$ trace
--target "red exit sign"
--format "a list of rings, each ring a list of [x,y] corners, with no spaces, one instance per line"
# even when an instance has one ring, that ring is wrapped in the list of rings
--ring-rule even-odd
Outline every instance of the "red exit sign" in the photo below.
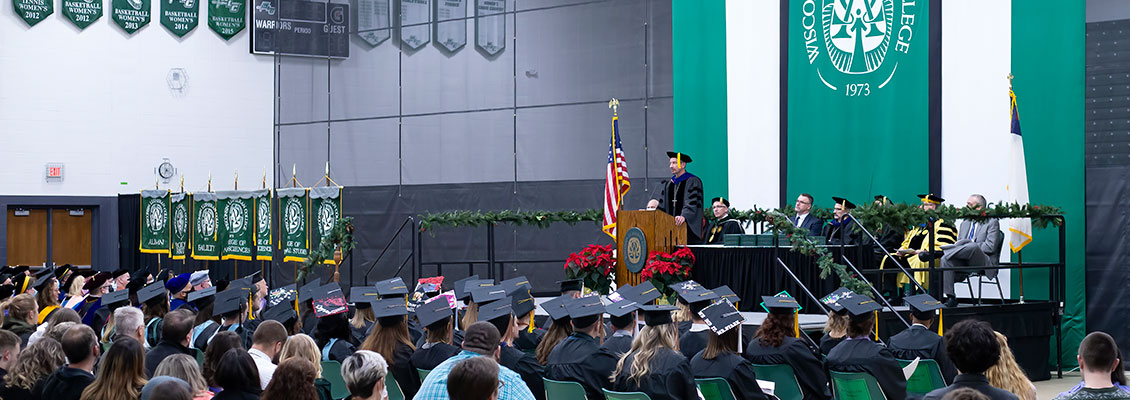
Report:
[[[49,182],[61,182],[63,179],[64,169],[64,165],[61,163],[48,163],[46,166],[46,180]]]

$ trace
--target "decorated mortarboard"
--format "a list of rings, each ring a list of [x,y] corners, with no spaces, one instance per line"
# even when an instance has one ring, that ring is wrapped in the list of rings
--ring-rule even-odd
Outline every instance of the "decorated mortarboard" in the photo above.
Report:
[[[467,282],[471,281],[478,280],[478,275],[470,275],[472,276],[458,280],[454,282],[452,287],[454,291],[455,296],[457,300],[462,300],[467,298],[470,294],[465,291],[465,286]]]
[[[922,294],[918,295],[910,296],[904,298],[904,302],[909,306],[914,316],[920,320],[927,320],[932,319],[935,314],[935,310],[944,308],[944,304],[927,294]]]
[[[527,291],[518,291],[511,295],[512,301],[512,309],[516,317],[524,316],[536,309],[535,301],[531,294]]]
[[[445,298],[435,297],[434,298],[419,305],[415,308],[416,317],[421,325],[425,326],[429,326],[433,324],[444,320],[444,319],[452,316],[452,309],[449,303]]]
[[[540,305],[545,311],[551,319],[558,322],[563,321],[567,321],[570,317],[565,305],[565,301],[573,299],[571,296],[561,296],[545,301]]]
[[[506,291],[507,295],[512,295],[520,290],[524,288],[527,292],[532,288],[528,280],[525,276],[521,276],[503,281],[499,285]]]
[[[104,272],[99,272],[88,279],[84,285],[83,289],[90,291],[95,290],[99,288],[109,280],[111,274]]]
[[[164,285],[167,290],[171,293],[175,294],[180,292],[184,290],[188,285],[191,274],[189,273],[184,273],[174,277],[170,279]]]
[[[372,303],[374,317],[379,318],[403,316],[408,314],[408,312],[404,300],[400,299],[383,299],[376,302]]]
[[[393,278],[377,282],[376,282],[374,286],[381,297],[399,296],[402,297],[409,293],[406,285],[401,277],[395,277]]]
[[[108,310],[113,310],[121,306],[129,305],[129,290],[119,290],[117,291],[113,291],[101,297],[101,305],[105,307],[109,307]]]
[[[762,296],[762,307],[770,313],[775,314],[793,314],[799,311],[801,307],[800,306],[796,299],[787,295],[766,296]]]
[[[111,274],[113,279],[116,279],[131,272],[128,269],[124,268],[120,268],[116,270]]]
[[[745,319],[731,303],[725,302],[718,302],[702,310],[698,313],[711,331],[718,335],[720,335],[741,324]]]
[[[737,304],[741,299],[727,285],[723,285],[711,290],[716,294],[722,299],[728,300],[732,304]]]
[[[856,205],[850,201],[844,198],[838,197],[832,197],[835,204],[839,204],[844,209],[852,209],[856,208]]]
[[[15,285],[9,284],[4,285],[0,285],[0,301],[6,300],[14,294],[16,289]]]
[[[267,304],[269,308],[283,303],[287,303],[289,307],[293,308],[293,302],[297,299],[298,295],[296,287],[296,284],[291,284],[268,291],[268,300]]]
[[[639,307],[644,314],[644,318],[646,326],[658,326],[672,323],[671,312],[677,309],[676,307],[669,305],[644,305]]]
[[[210,301],[212,297],[216,295],[217,291],[217,288],[213,287],[197,290],[189,293],[187,297],[187,301],[197,304],[199,309],[202,300],[206,302]]]
[[[560,292],[563,294],[570,291],[581,291],[583,286],[582,280],[578,279],[567,279],[556,282],[560,285]]]
[[[711,204],[715,203],[720,202],[727,207],[730,207],[730,203],[728,199],[726,199],[723,197],[716,197],[712,199],[711,200]]]
[[[944,199],[940,197],[933,194],[920,194],[918,196],[923,203],[929,203],[940,204],[944,202]]]
[[[370,286],[362,286],[360,287],[353,287],[350,291],[350,300],[357,308],[367,308],[371,307],[371,303],[375,302],[381,299],[381,294],[378,287]]]
[[[297,300],[301,302],[304,301],[311,300],[316,290],[321,287],[321,283],[320,278],[315,278],[313,281],[309,282],[302,286],[298,291],[298,296]]]
[[[159,282],[155,282],[144,287],[138,291],[138,301],[143,303],[147,301],[158,297],[166,293],[165,287]]]
[[[500,318],[506,317],[508,318],[512,313],[512,299],[505,297],[498,301],[494,301],[487,304],[480,305],[478,313],[478,321],[488,321]]]
[[[242,311],[243,305],[247,303],[248,299],[246,291],[239,289],[230,288],[216,294],[213,309],[213,316],[217,316],[230,313]]]
[[[689,163],[693,161],[690,156],[684,153],[677,152],[671,151],[667,151],[666,154],[669,158],[676,158],[680,161],[684,163]]]
[[[861,316],[880,309],[881,307],[876,301],[866,296],[859,296],[853,295],[840,301],[840,303],[852,316]]]
[[[494,285],[490,286],[477,288],[471,291],[472,296],[471,297],[473,302],[480,304],[502,299],[502,298],[506,297],[506,290],[499,286]]]
[[[334,281],[317,289],[313,296],[313,307],[315,315],[319,318],[342,313],[348,311],[347,303],[343,293],[339,285]]]
[[[681,282],[676,283],[670,287],[679,295],[677,296],[680,301],[685,301],[683,298],[683,293],[685,292],[697,290],[703,286],[692,280],[689,280]]]
[[[841,287],[832,292],[820,299],[820,301],[833,311],[836,312],[840,312],[844,310],[844,307],[840,304],[843,300],[854,295],[854,294],[851,290],[844,287]]]
[[[282,305],[271,307],[261,313],[261,318],[265,320],[273,320],[285,325],[291,320],[297,321],[297,314],[293,307],[284,304]]]

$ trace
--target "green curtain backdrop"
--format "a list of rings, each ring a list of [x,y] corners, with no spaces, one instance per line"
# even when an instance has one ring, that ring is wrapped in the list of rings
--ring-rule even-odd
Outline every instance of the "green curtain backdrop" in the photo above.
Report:
[[[1084,3],[1052,0],[1031,0],[1012,4],[1012,44],[1011,63],[1024,140],[1030,202],[1034,204],[1051,204],[1062,207],[1067,223],[1067,259],[1063,350],[1062,362],[1066,365],[1076,365],[1075,352],[1085,332],[1084,222],[1083,95],[1085,30]],[[1022,252],[1024,262],[1056,262],[1058,254],[1058,232],[1054,229],[1034,230],[1033,241]],[[1046,299],[1048,295],[1047,272],[1030,270],[1024,273],[1025,298]],[[1013,297],[1019,295],[1019,272],[1013,271]],[[1001,102],[1007,101],[1006,93],[1001,93]]]
[[[688,166],[688,170],[703,180],[704,197],[708,199],[718,196],[728,196],[727,115],[725,1],[672,0],[673,85],[674,89],[674,129],[673,138],[675,150],[691,155],[694,161]],[[664,152],[670,149],[649,149],[650,152]]]

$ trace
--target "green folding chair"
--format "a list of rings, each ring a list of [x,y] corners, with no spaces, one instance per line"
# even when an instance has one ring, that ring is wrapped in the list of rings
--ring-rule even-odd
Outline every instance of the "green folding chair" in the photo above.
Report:
[[[876,379],[872,376],[866,373],[850,373],[846,372],[830,371],[833,387],[833,398],[836,400],[885,400],[886,397]]]
[[[651,400],[649,396],[645,393],[641,392],[619,392],[603,389],[603,392],[605,395],[606,400]]]
[[[388,400],[405,400],[405,396],[394,376],[389,372],[385,377],[385,385],[388,397]]]
[[[417,371],[421,381],[422,382],[424,381],[430,372],[430,370],[421,369],[417,368]]]
[[[341,364],[336,361],[321,361],[322,371],[322,377],[331,383],[330,387],[331,397],[335,399],[340,399],[350,395],[348,388],[342,377],[341,370]]]
[[[202,350],[198,349],[193,349],[195,352],[195,357],[198,364],[201,368],[202,368],[204,361],[204,353]]]
[[[791,366],[787,364],[765,365],[753,364],[752,366],[757,379],[774,382],[775,386],[773,391],[775,396],[782,400],[803,400],[803,394],[799,383]]]
[[[917,367],[913,373],[907,381],[907,393],[914,394],[924,395],[933,390],[941,388],[947,385],[941,371],[938,363],[932,359],[920,359]],[[905,367],[911,363],[911,360],[897,360],[901,367]]]
[[[732,389],[724,378],[705,378],[701,379],[695,379],[696,384],[704,397],[704,400],[736,400],[736,397],[733,393]]]
[[[586,399],[586,393],[582,385],[576,382],[562,381],[553,380],[543,377],[544,386],[546,394],[546,400],[561,400]]]

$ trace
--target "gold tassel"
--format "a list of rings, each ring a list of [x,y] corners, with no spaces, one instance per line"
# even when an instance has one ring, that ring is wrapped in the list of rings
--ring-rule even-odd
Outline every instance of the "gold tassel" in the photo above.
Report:
[[[793,337],[799,338],[800,336],[799,321],[799,314],[794,314],[794,332],[795,336]]]
[[[249,294],[248,311],[248,320],[252,320],[254,319],[253,314],[253,306],[252,308],[253,295]]]
[[[938,325],[937,332],[939,336],[943,336],[944,334],[944,329],[943,310],[939,308],[938,313]]]
[[[874,322],[875,320],[874,329],[874,333],[875,341],[878,341],[878,331],[879,327],[878,316],[878,311],[874,311]]]
[[[527,330],[528,334],[533,332],[535,328],[534,323],[535,325],[534,317],[534,313],[532,312],[530,313],[530,317],[529,324]]]

